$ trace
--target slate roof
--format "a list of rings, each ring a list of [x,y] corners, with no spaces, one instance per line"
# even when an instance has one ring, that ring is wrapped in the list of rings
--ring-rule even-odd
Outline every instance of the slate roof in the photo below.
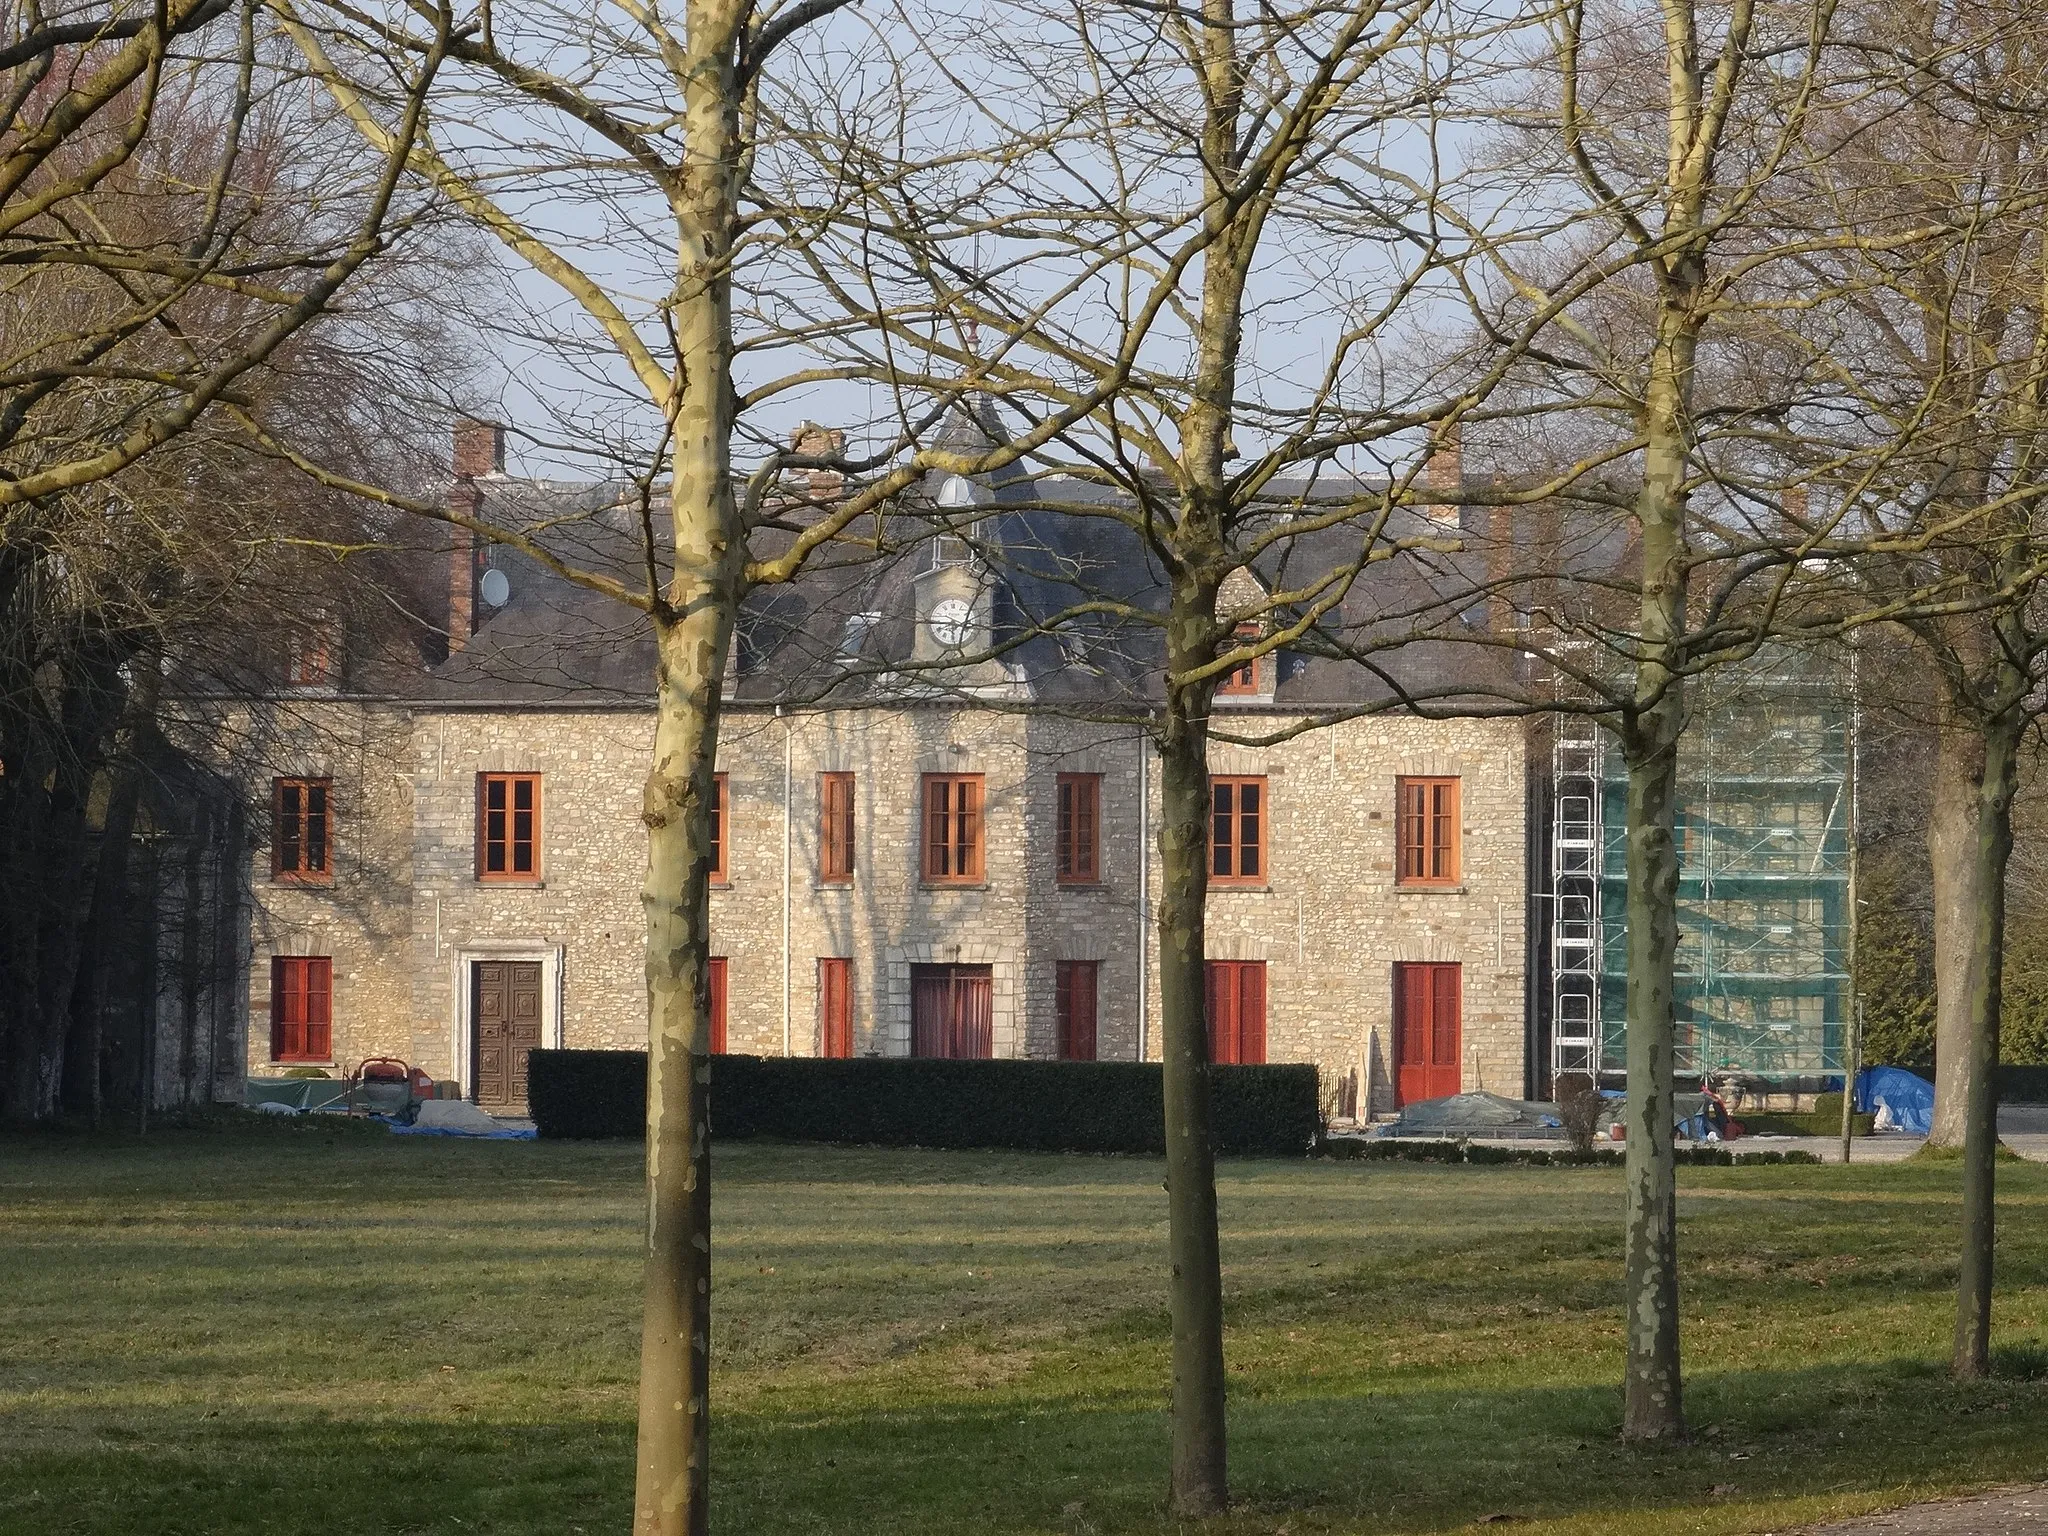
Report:
[[[1117,515],[1115,493],[1090,483],[1014,465],[976,479],[970,547],[991,590],[993,639],[1002,667],[1035,703],[1078,710],[1130,711],[1158,699],[1162,649],[1159,628],[1144,619],[1091,616],[1042,634],[1046,621],[1083,601],[1113,601],[1145,615],[1164,611],[1165,573],[1139,533]],[[949,675],[910,667],[916,617],[915,586],[938,552],[924,518],[898,514],[855,531],[870,542],[825,553],[795,583],[754,591],[743,608],[727,696],[742,704],[850,705],[948,697]],[[631,705],[651,698],[655,654],[650,627],[636,611],[501,545],[487,557],[508,579],[510,599],[495,610],[479,601],[477,632],[443,663],[423,669],[401,690],[425,703]],[[1483,618],[1478,609],[1459,614],[1453,601],[1472,582],[1477,555],[1427,553],[1373,564],[1356,580],[1332,629],[1358,644],[1398,640],[1426,614],[1436,637],[1389,648],[1369,666],[1327,656],[1283,654],[1271,703],[1232,700],[1229,707],[1291,711],[1385,702],[1400,688],[1438,699],[1507,680],[1500,651],[1460,643]],[[617,485],[568,487],[490,477],[479,481],[486,516],[545,530],[539,537],[566,560],[643,586],[647,578],[638,535],[640,511]],[[1280,541],[1259,574],[1271,585],[1354,559],[1360,535],[1341,527]],[[948,445],[973,452],[1001,430],[986,410],[950,420]],[[1368,487],[1334,478],[1313,486],[1298,482],[1273,487],[1274,498],[1330,500]],[[1403,511],[1390,533],[1456,535],[1420,511]],[[933,475],[916,495],[922,505],[935,504],[942,476]],[[657,500],[648,510],[658,526],[667,508]]]

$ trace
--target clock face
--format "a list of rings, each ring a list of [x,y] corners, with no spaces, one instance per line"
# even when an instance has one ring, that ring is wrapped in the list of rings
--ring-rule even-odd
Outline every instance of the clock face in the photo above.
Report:
[[[957,598],[943,600],[935,605],[929,616],[928,625],[932,637],[942,648],[956,648],[964,644],[969,634],[971,612],[969,603]]]

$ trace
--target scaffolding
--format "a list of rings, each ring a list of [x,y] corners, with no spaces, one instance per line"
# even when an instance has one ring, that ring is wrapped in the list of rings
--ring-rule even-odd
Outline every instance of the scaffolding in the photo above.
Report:
[[[1695,687],[1681,750],[1678,831],[1680,862],[1676,1069],[1683,1075],[1744,1077],[1783,1086],[1841,1071],[1848,1006],[1848,893],[1852,821],[1850,759],[1855,721],[1851,672],[1847,666],[1781,652]],[[1618,1075],[1625,1061],[1626,907],[1625,769],[1618,751],[1590,721],[1563,718],[1553,743],[1551,1071]]]

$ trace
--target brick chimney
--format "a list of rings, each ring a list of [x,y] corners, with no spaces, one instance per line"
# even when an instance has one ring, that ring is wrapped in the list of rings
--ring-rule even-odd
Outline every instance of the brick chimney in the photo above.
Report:
[[[1463,486],[1461,426],[1454,422],[1439,436],[1424,465],[1422,479],[1425,490],[1457,492]],[[1455,524],[1460,521],[1460,508],[1454,503],[1429,503],[1424,508],[1427,514],[1439,521]]]
[[[453,434],[452,467],[455,478],[447,500],[451,511],[472,518],[480,518],[483,498],[475,479],[503,473],[503,428],[497,424],[464,418],[456,421]],[[450,654],[462,650],[475,632],[475,612],[482,553],[477,537],[469,528],[454,527],[449,569],[448,642]]]
[[[457,418],[453,433],[453,473],[459,479],[473,479],[477,477],[504,473],[504,428],[498,424],[469,418]]]
[[[816,457],[825,457],[843,453],[846,445],[846,435],[843,429],[827,428],[806,420],[793,431],[790,445],[796,453]],[[844,475],[835,469],[813,468],[807,471],[809,494],[815,498],[830,498],[838,495],[843,487]]]

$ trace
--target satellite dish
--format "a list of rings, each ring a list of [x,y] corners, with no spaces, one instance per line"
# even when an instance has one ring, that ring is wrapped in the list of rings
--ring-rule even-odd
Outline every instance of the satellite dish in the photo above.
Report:
[[[510,593],[509,580],[502,570],[491,568],[483,573],[480,584],[480,593],[484,602],[494,608],[502,607],[509,601]]]
[[[951,475],[941,485],[937,498],[939,506],[947,508],[963,508],[975,504],[974,487],[963,476]]]

